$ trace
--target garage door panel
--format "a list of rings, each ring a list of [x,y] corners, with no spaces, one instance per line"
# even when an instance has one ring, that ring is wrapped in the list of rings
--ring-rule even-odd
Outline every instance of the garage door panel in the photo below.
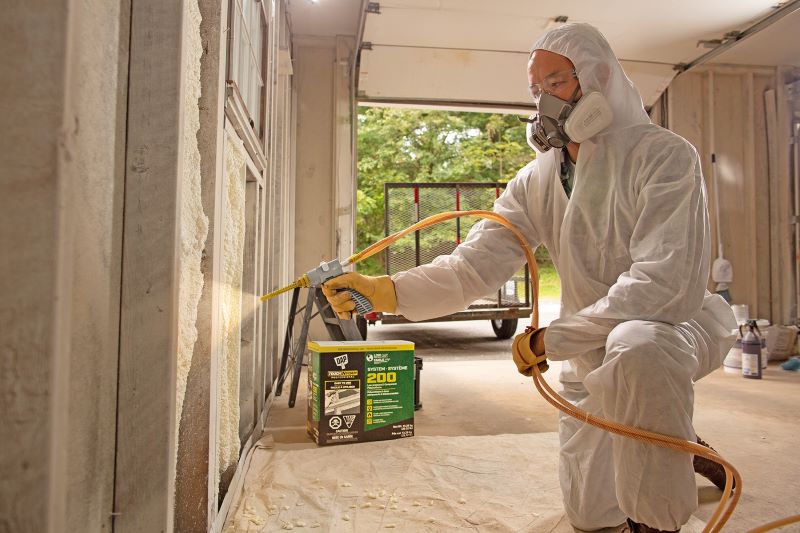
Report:
[[[392,101],[457,102],[481,104],[509,105],[520,108],[520,112],[533,108],[528,93],[526,71],[528,53],[521,53],[434,49],[410,47],[376,46],[371,50],[362,50],[359,84],[359,98],[367,100]],[[675,71],[668,65],[625,61],[621,64],[639,90],[646,106],[653,104],[675,75]]]

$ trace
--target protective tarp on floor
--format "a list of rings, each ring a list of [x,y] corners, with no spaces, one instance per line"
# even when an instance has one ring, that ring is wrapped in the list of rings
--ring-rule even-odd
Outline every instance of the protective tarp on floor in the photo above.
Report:
[[[557,473],[558,437],[555,433],[487,436],[422,436],[398,440],[305,449],[276,450],[269,436],[263,438],[251,456],[241,493],[234,503],[223,532],[263,532],[293,529],[314,529],[333,532],[422,531],[529,532],[573,533],[564,515]],[[684,532],[700,531],[703,527],[693,518]]]

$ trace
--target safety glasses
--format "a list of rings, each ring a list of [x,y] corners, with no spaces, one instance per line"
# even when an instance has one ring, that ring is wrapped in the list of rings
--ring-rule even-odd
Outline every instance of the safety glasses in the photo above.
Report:
[[[535,103],[538,103],[542,93],[552,94],[565,84],[570,82],[572,79],[576,79],[577,75],[575,69],[566,69],[568,70],[558,71],[553,73],[545,77],[541,83],[535,83],[529,86],[529,91],[531,96]]]

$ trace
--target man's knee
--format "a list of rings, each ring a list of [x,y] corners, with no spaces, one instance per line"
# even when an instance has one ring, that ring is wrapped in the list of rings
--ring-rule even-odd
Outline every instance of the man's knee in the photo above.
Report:
[[[651,372],[655,369],[661,367],[670,367],[677,362],[683,360],[685,355],[691,354],[691,348],[674,326],[663,322],[655,322],[647,320],[628,320],[617,325],[608,335],[606,342],[606,363],[616,359],[616,363],[629,370],[635,371],[646,370]]]
[[[645,349],[657,341],[656,336],[657,330],[669,325],[657,322],[641,320],[628,320],[620,323],[611,330],[607,338],[606,347],[606,351],[614,351],[623,346],[626,350],[637,349]]]
[[[678,342],[684,342],[676,331],[674,326],[665,323],[641,320],[631,320],[620,323],[612,329],[608,336],[606,344],[606,362],[619,357],[618,363],[628,367],[635,368],[640,367],[652,370],[660,362],[664,362],[665,348]]]

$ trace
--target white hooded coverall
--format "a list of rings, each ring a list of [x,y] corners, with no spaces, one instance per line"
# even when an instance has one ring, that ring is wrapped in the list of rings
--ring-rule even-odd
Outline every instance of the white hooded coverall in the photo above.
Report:
[[[706,194],[697,152],[686,140],[651,123],[639,96],[602,35],[588,24],[569,24],[550,31],[533,47],[566,56],[574,64],[583,94],[600,90],[615,113],[610,127],[580,145],[571,199],[566,196],[559,179],[560,150],[549,150],[520,170],[493,208],[509,219],[525,234],[532,248],[545,245],[562,279],[561,317],[550,324],[544,337],[549,359],[564,361],[560,377],[564,397],[586,411],[619,422],[693,441],[693,382],[718,367],[733,341],[734,315],[724,299],[707,291],[710,249]],[[691,456],[616,436],[563,415],[560,421],[560,477],[566,513],[574,526],[587,530],[620,525],[627,517],[657,529],[676,530],[686,523],[698,504]],[[525,262],[522,252],[510,232],[496,223],[481,220],[452,255],[438,257],[431,263],[394,275],[399,313],[414,321],[454,313],[500,288]]]

